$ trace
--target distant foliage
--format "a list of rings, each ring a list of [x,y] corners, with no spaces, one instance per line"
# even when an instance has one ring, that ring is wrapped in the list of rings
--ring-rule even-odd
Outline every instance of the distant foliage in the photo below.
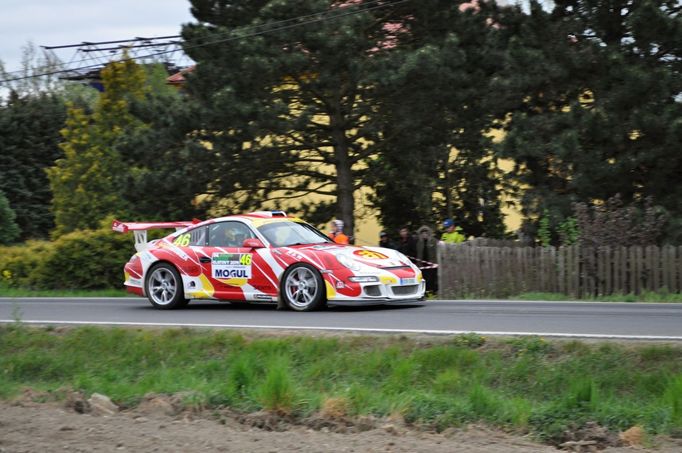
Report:
[[[643,246],[659,244],[666,225],[667,215],[662,208],[655,206],[651,197],[646,198],[642,204],[633,203],[625,205],[621,197],[617,195],[610,198],[600,205],[589,205],[585,203],[575,203],[574,211],[581,234],[580,243],[585,246]]]
[[[537,236],[537,240],[541,246],[545,247],[554,246],[567,246],[572,245],[578,242],[580,235],[580,230],[576,218],[572,217],[559,221],[552,215],[548,209],[544,209],[542,217],[538,220]]]
[[[550,221],[549,214],[548,210],[545,210],[542,217],[539,221],[538,233],[537,236],[541,246],[546,247],[551,246],[551,238]]]
[[[41,50],[33,43],[29,41],[22,47],[21,68],[19,71],[12,71],[8,72],[0,60],[0,78],[7,81],[2,83],[3,87],[8,89],[12,94],[21,97],[26,97],[39,96],[46,93],[53,93],[63,88],[64,81],[60,79],[59,74],[53,74],[54,71],[62,69],[64,65],[52,52]],[[36,76],[39,74],[48,74],[50,75]]]
[[[20,231],[18,226],[15,221],[16,215],[10,206],[8,201],[3,192],[0,190],[0,244],[8,244],[19,238]]]
[[[56,237],[79,229],[94,228],[104,216],[118,212],[124,208],[120,194],[120,187],[116,180],[125,171],[117,153],[104,143],[100,142],[97,130],[91,123],[91,118],[84,110],[72,105],[69,106],[66,128],[61,131],[65,141],[60,145],[64,152],[64,158],[57,160],[55,166],[48,169],[47,172],[54,197],[53,204],[56,227],[53,233]]]
[[[33,241],[17,246],[0,248],[0,273],[3,285],[11,287],[52,290],[63,289],[105,289],[122,287],[123,277],[123,266],[134,252],[132,237],[112,232],[108,226],[97,230],[76,231],[62,236],[54,242],[42,241]]]
[[[45,169],[53,165],[63,154],[58,145],[60,138],[59,130],[63,127],[66,114],[66,110],[63,99],[54,93],[43,93],[28,95],[12,93],[4,103],[0,103],[0,191],[3,191],[16,215],[16,222],[21,231],[20,240],[32,238],[45,238],[54,227],[54,218],[51,210],[52,194]]]
[[[682,217],[682,185],[678,183],[682,168],[682,105],[679,94],[682,88],[679,1],[665,0],[627,1],[556,0],[552,9],[546,7],[549,2],[529,2],[529,13],[516,23],[504,24],[513,36],[508,42],[504,69],[494,79],[507,90],[498,103],[505,104],[510,115],[504,125],[506,134],[499,148],[499,156],[513,159],[515,170],[508,175],[511,184],[517,188],[527,233],[533,235],[533,222],[547,207],[557,219],[570,216],[573,202],[588,203],[592,200],[605,200],[619,193],[625,204],[651,196],[678,222]],[[679,229],[667,231],[670,242],[682,243]]]
[[[145,71],[132,60],[111,63],[101,72],[105,90],[99,98],[92,114],[72,104],[68,108],[66,127],[61,131],[64,141],[60,145],[65,155],[47,171],[54,197],[53,204],[56,227],[53,233],[57,236],[80,229],[95,228],[102,219],[109,215],[119,215],[127,209],[123,196],[123,183],[127,170],[116,146],[118,140],[143,125],[130,112],[130,104],[133,100],[143,98],[145,93]]]
[[[559,235],[560,244],[569,246],[577,243],[580,237],[580,231],[576,217],[569,217],[559,224],[557,228],[557,231]]]

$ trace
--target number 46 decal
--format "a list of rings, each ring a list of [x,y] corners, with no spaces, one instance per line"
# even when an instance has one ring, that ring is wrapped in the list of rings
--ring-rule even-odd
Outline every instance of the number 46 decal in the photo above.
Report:
[[[190,241],[190,233],[186,233],[177,237],[173,242],[173,244],[174,244],[181,247],[185,247],[189,245]]]

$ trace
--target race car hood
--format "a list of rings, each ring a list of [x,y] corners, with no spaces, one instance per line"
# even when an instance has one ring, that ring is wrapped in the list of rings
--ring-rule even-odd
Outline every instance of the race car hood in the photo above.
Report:
[[[396,250],[378,247],[364,247],[333,244],[322,244],[308,247],[305,248],[309,250],[322,251],[331,254],[343,265],[347,267],[352,266],[356,263],[362,266],[367,266],[375,268],[389,268],[412,267],[409,259]]]

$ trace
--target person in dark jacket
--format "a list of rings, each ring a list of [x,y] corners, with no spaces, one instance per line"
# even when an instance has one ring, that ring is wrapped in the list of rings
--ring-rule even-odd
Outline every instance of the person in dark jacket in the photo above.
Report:
[[[426,281],[426,288],[428,292],[437,292],[438,288],[438,284],[437,267],[432,267],[438,263],[437,256],[437,247],[438,241],[434,236],[433,230],[427,226],[422,226],[417,230],[418,236],[416,246],[417,250],[416,255],[418,259],[417,264],[422,270],[423,275]]]
[[[417,230],[418,236],[416,247],[416,256],[419,260],[436,263],[437,261],[437,248],[438,240],[433,235],[433,230],[427,226],[422,226]]]
[[[381,247],[387,248],[394,249],[396,248],[392,241],[389,238],[387,233],[383,231],[381,231],[379,237],[379,241],[378,246]]]
[[[416,257],[416,242],[412,235],[407,227],[400,228],[399,234],[400,236],[397,245],[397,250],[412,259]]]

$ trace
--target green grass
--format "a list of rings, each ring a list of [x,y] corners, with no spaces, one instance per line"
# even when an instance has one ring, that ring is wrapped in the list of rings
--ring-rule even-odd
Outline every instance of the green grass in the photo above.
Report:
[[[677,303],[682,302],[682,293],[652,292],[646,291],[639,295],[631,294],[617,294],[606,296],[602,296],[581,298],[580,300],[607,302],[630,302]],[[527,292],[511,298],[517,300],[542,301],[565,301],[576,300],[577,298],[565,294],[557,293],[533,292]]]
[[[16,288],[9,288],[0,286],[0,297],[119,297],[134,296],[124,290],[120,289],[85,290],[36,290]]]
[[[241,412],[268,410],[301,418],[321,410],[326,401],[336,401],[347,415],[403,416],[407,422],[425,424],[440,430],[470,422],[482,422],[520,433],[529,432],[553,445],[565,440],[565,431],[594,421],[616,432],[640,424],[649,434],[682,432],[682,347],[675,345],[643,345],[565,341],[549,341],[536,337],[491,340],[472,334],[425,343],[402,337],[368,337],[334,338],[244,336],[235,332],[180,329],[158,330],[84,327],[71,329],[33,328],[17,323],[0,327],[0,398],[11,399],[28,387],[42,393],[41,399],[59,399],[66,388],[106,394],[123,407],[135,406],[147,393],[172,394],[182,392],[187,407],[228,406]]]

